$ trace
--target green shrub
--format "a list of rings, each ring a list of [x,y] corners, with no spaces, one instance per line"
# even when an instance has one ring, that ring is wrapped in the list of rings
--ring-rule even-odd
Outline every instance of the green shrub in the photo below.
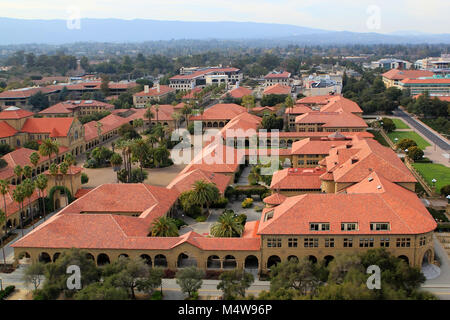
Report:
[[[242,208],[249,208],[253,206],[253,199],[251,198],[247,198],[242,202],[241,206],[242,204]]]
[[[185,212],[187,216],[188,216],[195,219],[196,218],[202,215],[202,211],[201,207],[197,206],[194,205],[194,206],[189,207]]]
[[[441,221],[445,222],[449,222],[449,221],[444,212],[446,210],[438,210],[431,208],[427,208],[430,213],[433,217],[435,219],[441,220]]]
[[[179,229],[183,226],[188,224],[183,220],[178,218],[175,219],[173,219],[175,224],[176,224],[177,228]]]
[[[86,173],[82,173],[81,176],[81,183],[84,184],[88,183],[89,179],[88,175]]]
[[[10,294],[14,292],[15,288],[15,286],[7,286],[4,290],[0,291],[0,300],[5,300]]]
[[[198,216],[195,220],[198,222],[205,222],[207,219],[207,217],[202,215],[203,216]]]
[[[245,225],[247,220],[247,215],[243,214],[241,214],[237,216],[236,219],[240,224]]]
[[[210,208],[225,208],[227,205],[229,201],[227,198],[223,197],[220,198],[215,202],[211,204]]]
[[[254,209],[256,212],[262,212],[263,208],[258,206],[255,206]]]
[[[152,294],[151,298],[149,299],[152,300],[162,300],[163,296],[162,292],[160,291],[154,291]]]

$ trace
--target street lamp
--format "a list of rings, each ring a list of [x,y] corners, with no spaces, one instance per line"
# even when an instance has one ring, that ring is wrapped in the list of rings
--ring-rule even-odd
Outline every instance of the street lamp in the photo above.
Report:
[[[432,181],[433,185],[433,189],[435,186],[435,182],[436,184],[437,180],[433,178]]]

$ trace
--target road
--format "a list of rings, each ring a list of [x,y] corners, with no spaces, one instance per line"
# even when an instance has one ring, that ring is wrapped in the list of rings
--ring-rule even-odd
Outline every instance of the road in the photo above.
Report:
[[[447,153],[450,152],[450,144],[439,136],[433,132],[431,131],[420,122],[415,119],[401,109],[400,108],[394,111],[394,115],[400,117],[412,127],[421,133],[432,142],[438,146]]]

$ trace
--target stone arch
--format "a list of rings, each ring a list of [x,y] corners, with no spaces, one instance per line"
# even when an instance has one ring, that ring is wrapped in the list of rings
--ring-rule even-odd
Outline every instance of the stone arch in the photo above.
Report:
[[[318,260],[317,259],[314,255],[309,255],[308,258],[308,260],[314,264],[317,263]]]
[[[207,269],[221,269],[222,266],[221,263],[219,256],[215,255],[212,255],[207,258]]]
[[[155,256],[154,261],[154,266],[157,267],[167,267],[167,265],[168,265],[166,256],[161,254],[159,254]]]
[[[110,260],[108,255],[104,253],[102,253],[97,256],[97,265],[100,266],[108,264],[110,264]]]
[[[95,262],[95,257],[90,253],[86,253],[86,258],[89,260],[91,260]]]
[[[237,267],[237,263],[236,258],[232,255],[226,255],[223,262],[223,268],[226,269],[235,269]]]
[[[289,261],[293,260],[298,262],[299,261],[298,257],[294,255],[291,255],[287,257],[288,262]]]
[[[54,206],[55,210],[57,210],[61,208],[61,203],[59,198],[57,198],[56,200],[55,198],[55,202]]]
[[[224,127],[224,122],[219,122],[219,127],[222,127],[220,128]]]
[[[269,269],[273,266],[277,265],[277,264],[281,263],[281,259],[280,257],[276,255],[273,255],[269,257],[267,261],[267,268]]]
[[[218,126],[218,122],[213,122],[213,128],[217,128]]]
[[[141,253],[140,258],[144,260],[147,265],[152,266],[152,261],[150,256],[146,254],[142,254]]]
[[[293,143],[294,142],[290,139],[288,140],[287,141],[287,148],[291,148]]]
[[[50,255],[46,252],[41,252],[38,257],[38,261],[44,263],[50,263],[52,261]]]
[[[324,257],[325,265],[326,266],[328,266],[330,262],[334,260],[334,256],[330,255],[328,255]]]
[[[30,264],[31,262],[31,254],[25,251],[24,252],[20,252],[17,256],[17,262],[20,264]]]
[[[184,253],[180,253],[178,256],[177,261],[177,268],[181,268],[195,266],[196,268],[197,264],[197,260],[193,257],[190,257],[188,254]]]
[[[432,263],[433,253],[431,249],[428,249],[424,254],[422,260],[422,265],[430,264]]]
[[[259,262],[257,257],[253,255],[250,255],[245,258],[244,267],[246,269],[258,269],[259,265]]]
[[[53,256],[53,260],[52,261],[54,262],[60,257],[61,253],[60,252],[56,252]]]
[[[119,259],[123,258],[128,259],[129,257],[129,255],[125,253],[121,253],[118,257]]]
[[[409,266],[409,259],[408,257],[404,255],[401,255],[397,257],[402,260],[408,264]]]

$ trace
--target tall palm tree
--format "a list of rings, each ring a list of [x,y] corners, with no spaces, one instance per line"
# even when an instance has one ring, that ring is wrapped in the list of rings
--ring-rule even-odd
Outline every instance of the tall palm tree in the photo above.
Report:
[[[26,165],[23,168],[23,174],[27,179],[31,179],[33,170],[30,166]]]
[[[235,216],[233,212],[226,212],[219,216],[218,221],[211,228],[211,234],[215,237],[238,237],[243,233],[244,227]]]
[[[159,105],[157,104],[155,105],[154,106],[154,107],[156,115],[156,123],[159,124],[159,120],[158,116],[159,112]]]
[[[203,124],[203,120],[204,108],[202,107],[199,108],[199,113],[201,117],[202,132],[203,134],[203,126],[204,128]]]
[[[138,158],[141,174],[146,161],[149,158],[150,154],[150,149],[148,145],[144,140],[140,139],[136,140],[134,140],[131,146],[131,150],[133,155],[137,160]]]
[[[39,154],[44,157],[47,156],[49,157],[49,167],[51,163],[51,157],[53,154],[57,155],[59,151],[59,147],[56,141],[52,141],[51,139],[47,139],[43,141],[39,148]]]
[[[38,153],[37,152],[33,152],[30,156],[30,162],[33,166],[35,173],[36,176],[37,174],[37,164],[39,163],[40,157]]]
[[[173,112],[172,115],[172,117],[175,121],[175,130],[179,129],[178,128],[179,121],[181,120],[182,115],[178,112]]]
[[[187,104],[185,104],[182,109],[182,114],[185,115],[186,125],[187,128],[189,125],[189,116],[192,112],[192,108]]]
[[[154,112],[153,114],[152,108],[150,104],[148,104],[147,107],[146,112],[144,114],[144,118],[147,119],[148,119],[148,127],[152,126],[151,125],[151,120],[154,116]]]
[[[17,185],[20,183],[18,182],[22,180],[23,170],[23,169],[20,165],[16,165],[14,169],[14,174],[15,174],[17,178],[16,181],[16,185]]]
[[[97,129],[97,134],[99,142],[100,144],[100,136],[101,138],[103,124],[99,121],[98,120],[95,126]]]
[[[6,267],[6,261],[5,250],[3,244],[3,238],[4,234],[7,234],[6,219],[7,219],[6,214],[6,212],[2,210],[0,210],[0,225],[1,227],[4,223],[4,233],[3,231],[1,235],[0,233],[0,240],[1,240],[0,244],[2,248],[2,251],[4,264]]]
[[[44,222],[46,216],[44,191],[47,187],[48,185],[48,177],[44,174],[42,174],[38,176],[36,180],[36,187],[39,189],[40,195],[39,195],[42,200],[43,206],[43,212]]]
[[[9,192],[9,185],[8,181],[4,180],[0,180],[0,193],[2,194],[3,198],[4,206],[4,210],[5,214],[7,213],[6,198],[6,194],[10,193]]]
[[[34,216],[33,211],[31,205],[31,198],[34,192],[35,188],[34,182],[27,178],[23,183],[23,190],[25,198],[28,198],[28,206],[31,217],[32,229],[34,229],[34,223],[33,225]]]
[[[68,170],[70,170],[70,167],[75,164],[75,159],[71,153],[70,153],[66,155],[64,159],[64,163],[66,163],[68,167]],[[73,188],[72,175],[70,175],[69,178],[70,178],[71,190],[72,196],[74,193]]]
[[[23,202],[25,198],[25,194],[24,189],[22,185],[17,185],[15,189],[13,191],[13,198],[19,205],[20,225],[21,229],[22,237],[24,236],[23,225],[23,212],[22,214],[23,208]]]
[[[173,219],[168,217],[160,217],[153,222],[150,229],[150,235],[154,237],[177,237],[179,236],[178,229]]]
[[[199,180],[194,183],[192,189],[192,202],[202,207],[206,206],[209,215],[209,205],[220,198],[220,193],[218,189],[214,183],[209,183],[203,180]]]
[[[69,167],[67,163],[66,162],[62,162],[59,166],[59,172],[60,172],[62,176],[62,180],[64,181],[64,179],[64,178],[68,173]],[[68,200],[68,196],[66,193],[66,204],[68,204],[69,198]],[[64,185],[64,183],[65,182],[61,183]]]

